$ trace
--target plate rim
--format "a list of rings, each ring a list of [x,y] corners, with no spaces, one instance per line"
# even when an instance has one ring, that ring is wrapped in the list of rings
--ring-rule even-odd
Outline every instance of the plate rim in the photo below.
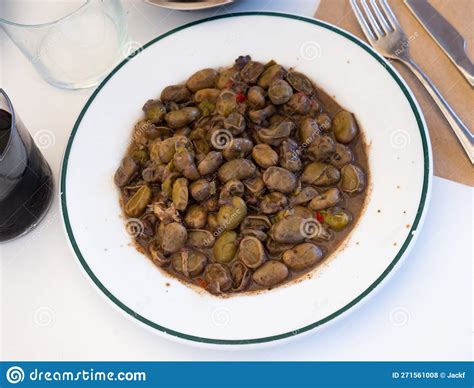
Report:
[[[406,83],[400,75],[387,60],[380,55],[366,43],[354,35],[330,23],[317,19],[288,13],[256,11],[230,13],[204,18],[179,26],[156,37],[133,52],[113,69],[95,89],[80,112],[69,137],[60,168],[60,202],[63,222],[70,246],[82,267],[90,279],[108,300],[125,313],[147,327],[178,340],[185,340],[203,344],[226,345],[247,345],[268,343],[297,336],[319,327],[334,320],[360,304],[369,294],[373,295],[378,286],[390,275],[396,266],[409,252],[415,243],[418,233],[421,229],[429,203],[432,183],[432,155],[429,134],[424,117],[415,97]],[[423,153],[423,182],[421,195],[414,221],[406,238],[394,258],[378,278],[354,299],[333,313],[313,323],[292,331],[266,337],[236,340],[208,338],[191,335],[167,328],[142,316],[123,303],[108,290],[95,275],[85,260],[75,239],[68,215],[66,193],[66,182],[68,162],[75,136],[84,116],[97,95],[112,77],[130,60],[142,51],[159,41],[175,33],[193,26],[216,20],[242,16],[260,16],[281,17],[306,22],[330,30],[351,41],[363,49],[380,63],[395,81],[408,101],[415,118],[420,133]]]

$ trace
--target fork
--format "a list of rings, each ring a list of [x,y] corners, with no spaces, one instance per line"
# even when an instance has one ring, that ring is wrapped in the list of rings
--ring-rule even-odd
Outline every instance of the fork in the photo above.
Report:
[[[468,156],[472,164],[474,164],[474,136],[441,94],[430,79],[412,58],[409,52],[409,40],[400,25],[398,20],[392,11],[386,0],[379,0],[380,8],[375,0],[370,0],[370,7],[366,0],[359,0],[366,15],[364,15],[356,0],[350,0],[351,6],[366,37],[369,42],[380,54],[386,58],[397,60],[407,66],[416,76],[431,96],[450,125]]]

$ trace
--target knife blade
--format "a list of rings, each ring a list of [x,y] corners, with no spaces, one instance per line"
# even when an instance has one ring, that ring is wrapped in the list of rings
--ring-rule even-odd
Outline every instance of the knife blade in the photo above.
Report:
[[[474,65],[466,54],[466,43],[463,37],[434,7],[429,4],[427,0],[403,0],[407,6],[421,24],[445,53],[471,85],[474,88]]]

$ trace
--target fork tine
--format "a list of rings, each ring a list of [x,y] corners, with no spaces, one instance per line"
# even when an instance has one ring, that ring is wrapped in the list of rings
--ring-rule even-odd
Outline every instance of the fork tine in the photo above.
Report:
[[[382,30],[378,24],[375,18],[366,1],[367,0],[361,0],[361,3],[368,18],[373,31],[378,38],[382,37],[384,34]]]
[[[401,27],[399,23],[397,18],[390,7],[386,0],[380,0],[380,3],[385,14],[389,20],[391,27],[395,30],[399,29],[401,31]]]
[[[375,0],[370,0],[370,3],[375,13],[376,19],[377,17],[378,22],[385,34],[388,34],[392,29],[388,22],[386,18],[381,11],[377,4]]]
[[[350,2],[351,6],[366,37],[369,42],[376,40],[376,38],[373,33],[366,21],[364,16],[361,10],[357,4],[356,0],[350,0]]]

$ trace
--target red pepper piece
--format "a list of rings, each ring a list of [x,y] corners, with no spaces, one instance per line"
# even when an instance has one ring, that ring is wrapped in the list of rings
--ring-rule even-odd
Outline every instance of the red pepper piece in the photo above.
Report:
[[[321,222],[324,222],[324,218],[322,214],[318,211],[316,213],[316,218],[319,222],[323,223]]]
[[[246,97],[242,92],[238,92],[236,95],[236,101],[239,103],[243,103],[246,99]]]
[[[208,284],[206,281],[207,280],[201,279],[203,278],[198,278],[196,281],[196,282],[199,286],[203,288],[207,288]]]

